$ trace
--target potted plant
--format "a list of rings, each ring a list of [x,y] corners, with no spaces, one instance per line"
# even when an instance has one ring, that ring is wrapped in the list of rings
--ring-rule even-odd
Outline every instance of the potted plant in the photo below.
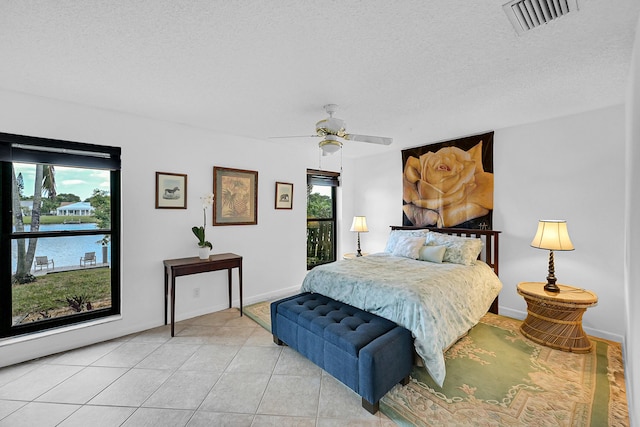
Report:
[[[199,254],[199,259],[209,259],[209,253],[212,249],[212,244],[206,240],[205,232],[206,222],[206,212],[207,208],[213,204],[214,197],[214,193],[209,193],[202,197],[201,196],[203,211],[203,226],[196,226],[192,227],[192,231],[198,240]]]

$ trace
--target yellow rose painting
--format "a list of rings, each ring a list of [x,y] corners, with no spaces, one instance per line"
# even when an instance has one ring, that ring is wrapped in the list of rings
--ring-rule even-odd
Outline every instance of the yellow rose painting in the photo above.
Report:
[[[493,173],[484,170],[483,159],[487,154],[487,148],[492,149],[492,133],[461,139],[459,145],[454,142],[435,144],[417,149],[403,151],[404,168],[403,173],[403,209],[405,217],[410,223],[404,225],[450,227],[454,227],[463,224],[468,228],[491,228],[491,219],[493,207]],[[464,145],[474,144],[465,150]]]

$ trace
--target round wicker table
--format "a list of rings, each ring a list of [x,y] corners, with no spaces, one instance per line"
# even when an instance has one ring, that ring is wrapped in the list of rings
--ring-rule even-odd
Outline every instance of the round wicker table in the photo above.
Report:
[[[517,287],[518,293],[523,296],[527,304],[528,315],[520,328],[522,334],[533,341],[552,348],[575,353],[586,353],[591,351],[592,345],[582,328],[582,317],[586,309],[597,304],[597,296],[592,292],[570,286],[559,284],[560,292],[554,293],[544,290],[544,282],[520,282]]]

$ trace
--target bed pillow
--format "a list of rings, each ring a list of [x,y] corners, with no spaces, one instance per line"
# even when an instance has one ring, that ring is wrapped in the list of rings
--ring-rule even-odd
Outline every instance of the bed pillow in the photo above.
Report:
[[[415,259],[419,258],[421,248],[425,246],[424,245],[426,240],[425,236],[402,236],[398,238],[397,243],[391,255],[408,258]]]
[[[436,246],[438,245],[429,246],[425,245],[420,248],[418,260],[427,261],[437,263],[442,263],[446,250],[446,246]]]
[[[481,239],[475,238],[449,235],[433,232],[427,236],[426,245],[431,246],[445,246],[446,250],[442,261],[465,265],[472,265],[478,257],[483,247],[483,243]]]
[[[425,237],[429,234],[430,230],[392,230],[389,235],[386,246],[384,252],[388,253],[393,254],[396,247],[399,239],[405,236],[414,237]]]

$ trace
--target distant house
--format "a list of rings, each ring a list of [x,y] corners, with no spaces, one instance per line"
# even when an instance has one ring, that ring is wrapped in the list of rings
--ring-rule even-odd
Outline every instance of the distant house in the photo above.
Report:
[[[89,202],[78,202],[74,203],[68,204],[58,207],[56,210],[56,215],[69,216],[91,216],[94,214],[95,210]]]
[[[32,211],[33,205],[33,200],[20,200],[20,204],[22,212],[24,216],[30,216]]]

